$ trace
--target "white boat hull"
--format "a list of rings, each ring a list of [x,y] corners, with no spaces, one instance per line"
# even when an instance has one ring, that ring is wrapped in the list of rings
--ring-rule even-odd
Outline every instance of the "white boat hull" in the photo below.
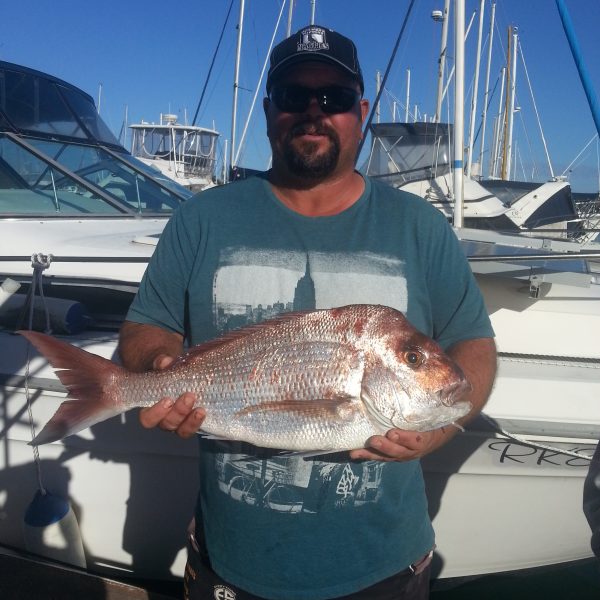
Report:
[[[459,435],[441,451],[423,460],[429,500],[437,536],[438,577],[470,576],[563,562],[591,556],[589,528],[581,510],[583,484],[588,461],[506,438],[481,420],[470,431]],[[159,431],[143,431],[134,412],[97,425],[64,442],[39,447],[43,481],[50,491],[69,498],[78,517],[90,571],[126,576],[163,579],[183,575],[185,530],[193,512],[197,482],[195,440],[184,441]],[[600,368],[502,359],[495,389],[485,413],[500,426],[537,443],[592,456],[599,429],[597,401],[600,396]],[[22,517],[38,486],[32,457],[24,387],[14,380],[1,388],[5,445],[1,457],[3,518],[0,522],[0,541],[8,546],[24,547],[21,529]],[[64,396],[52,372],[38,356],[30,365],[34,419],[37,429],[49,419]],[[0,345],[12,348],[0,361],[0,373],[25,374],[26,346],[23,337],[0,334]],[[110,357],[117,343],[115,334],[79,341],[91,351]]]

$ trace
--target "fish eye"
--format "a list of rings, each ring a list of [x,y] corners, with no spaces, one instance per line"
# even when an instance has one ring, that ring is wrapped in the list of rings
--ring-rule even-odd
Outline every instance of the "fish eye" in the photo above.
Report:
[[[409,349],[404,352],[403,356],[404,360],[408,366],[412,368],[416,368],[420,367],[423,363],[425,359],[424,354],[418,350],[414,349]]]

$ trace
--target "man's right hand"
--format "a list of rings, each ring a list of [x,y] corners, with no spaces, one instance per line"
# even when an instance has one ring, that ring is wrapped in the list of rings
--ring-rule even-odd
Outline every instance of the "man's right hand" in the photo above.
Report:
[[[196,398],[195,394],[187,392],[176,399],[164,398],[152,406],[141,410],[139,414],[140,423],[146,428],[158,427],[166,431],[176,433],[182,438],[189,438],[195,435],[201,426],[206,414],[203,408],[193,409]],[[157,370],[165,369],[174,361],[173,357],[163,354],[156,357],[153,362],[153,368]]]

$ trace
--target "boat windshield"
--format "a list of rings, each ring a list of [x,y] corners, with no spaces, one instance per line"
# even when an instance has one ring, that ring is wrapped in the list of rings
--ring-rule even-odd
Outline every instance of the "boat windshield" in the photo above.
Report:
[[[384,178],[391,185],[401,185],[407,182],[432,178],[450,173],[450,163],[449,136],[451,132],[451,125],[439,123],[385,123],[372,125],[372,147],[368,161],[364,169],[369,176]]]
[[[0,214],[4,216],[63,215],[101,215],[170,213],[185,198],[192,194],[186,190],[177,195],[157,183],[157,178],[144,164],[137,168],[134,162],[121,160],[118,153],[96,146],[91,146],[33,138],[24,139],[0,135]]]

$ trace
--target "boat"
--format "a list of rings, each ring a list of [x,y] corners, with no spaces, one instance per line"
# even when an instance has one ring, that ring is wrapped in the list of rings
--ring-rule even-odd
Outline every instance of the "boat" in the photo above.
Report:
[[[156,168],[161,173],[194,192],[214,186],[216,181],[216,152],[219,133],[213,129],[178,123],[176,114],[161,114],[158,124],[144,122],[130,125],[131,135],[131,154],[146,165]]]
[[[495,3],[492,7],[488,45],[487,68],[481,127],[481,149],[478,163],[474,158],[474,136],[484,5],[481,0],[479,10],[479,30],[468,144],[460,148],[461,155],[466,151],[467,160],[461,175],[461,196],[462,226],[503,232],[587,241],[595,237],[592,232],[600,220],[600,211],[597,203],[583,203],[576,201],[566,177],[555,176],[548,156],[551,179],[543,182],[528,182],[512,179],[513,134],[514,113],[518,110],[515,105],[515,92],[518,40],[517,28],[509,27],[509,43],[507,64],[502,73],[500,93],[500,109],[494,123],[493,140],[489,148],[484,151],[491,57],[495,18]],[[362,170],[369,176],[380,179],[395,187],[415,194],[425,199],[437,208],[453,223],[455,212],[454,173],[453,154],[457,152],[456,133],[462,134],[462,117],[460,130],[455,130],[454,124],[440,122],[442,104],[449,82],[444,85],[444,64],[447,51],[447,35],[450,0],[445,0],[444,11],[433,11],[434,20],[443,22],[435,116],[428,122],[408,121],[408,108],[405,114],[406,122],[368,123],[368,131],[371,135],[371,148]],[[484,154],[488,156],[487,178],[482,175]],[[410,78],[407,84],[407,107],[410,90]],[[542,140],[547,153],[545,138],[542,131]]]
[[[452,123],[412,122],[371,123],[371,149],[367,160],[362,170],[371,177],[382,180],[399,189],[415,194],[427,200],[452,220],[454,213],[453,178],[451,163],[452,156],[450,143],[453,133]],[[562,238],[575,237],[582,234],[582,228],[576,226],[581,220],[573,199],[570,185],[567,181],[558,179],[541,183],[495,180],[480,181],[464,175],[464,196],[463,200],[464,224],[468,227],[478,229],[488,229],[506,233],[531,233]]]
[[[472,576],[564,563],[591,556],[589,527],[581,510],[583,483],[600,434],[600,347],[597,341],[600,330],[600,277],[592,267],[600,249],[597,244],[589,244],[585,255],[578,242],[504,234],[478,229],[456,229],[481,289],[497,336],[499,367],[496,384],[483,414],[441,451],[422,460],[439,553],[435,574],[445,578]]]
[[[0,282],[2,289],[0,312],[0,429],[2,433],[0,546],[32,550],[23,533],[23,515],[40,488],[68,500],[77,518],[87,572],[115,577],[165,580],[182,577],[185,561],[184,543],[198,483],[196,444],[157,431],[141,429],[134,410],[62,440],[39,448],[39,457],[28,444],[33,431],[48,421],[66,394],[50,366],[14,330],[21,327],[51,328],[69,342],[106,357],[115,358],[118,330],[169,214],[192,193],[142,163],[120,146],[98,115],[91,97],[68,83],[26,67],[0,62],[4,84],[0,89]],[[596,342],[600,324],[600,276],[589,267],[599,251],[595,244],[504,234],[489,230],[456,228],[482,289],[497,334],[500,357],[499,377],[484,415],[442,450],[424,459],[426,484],[438,542],[434,575],[441,580],[564,562],[591,556],[588,527],[581,509],[581,492],[589,458],[600,435],[600,348]],[[301,511],[290,485],[275,480],[267,502],[275,511]],[[37,550],[69,563],[69,540],[61,538],[52,546],[41,533],[35,541]],[[228,493],[251,503],[255,497],[240,467],[226,484]]]
[[[69,341],[110,358],[114,356],[119,328],[159,237],[172,211],[193,193],[135,158],[121,146],[98,115],[92,97],[70,84],[40,71],[0,61],[0,252],[0,381],[2,448],[0,455],[0,499],[4,518],[0,519],[0,545],[35,550],[41,542],[44,553],[59,561],[72,562],[68,540],[58,538],[53,546],[34,539],[34,548],[28,548],[23,530],[25,513],[38,490],[69,500],[76,514],[89,572],[154,573],[159,578],[171,576],[165,562],[171,563],[181,550],[183,520],[192,514],[193,485],[196,475],[194,451],[173,438],[139,430],[134,414],[82,434],[65,443],[41,449],[39,459],[28,445],[30,426],[40,427],[64,394],[50,368],[32,355],[15,329],[33,327],[52,330],[67,335]],[[156,527],[156,539],[143,541],[138,532],[150,533],[148,523],[161,523],[169,510],[174,510],[174,535],[163,537],[162,527]],[[189,495],[167,493],[176,488],[180,477],[190,485]],[[169,457],[177,456],[176,471]],[[32,420],[26,417],[30,405]]]

